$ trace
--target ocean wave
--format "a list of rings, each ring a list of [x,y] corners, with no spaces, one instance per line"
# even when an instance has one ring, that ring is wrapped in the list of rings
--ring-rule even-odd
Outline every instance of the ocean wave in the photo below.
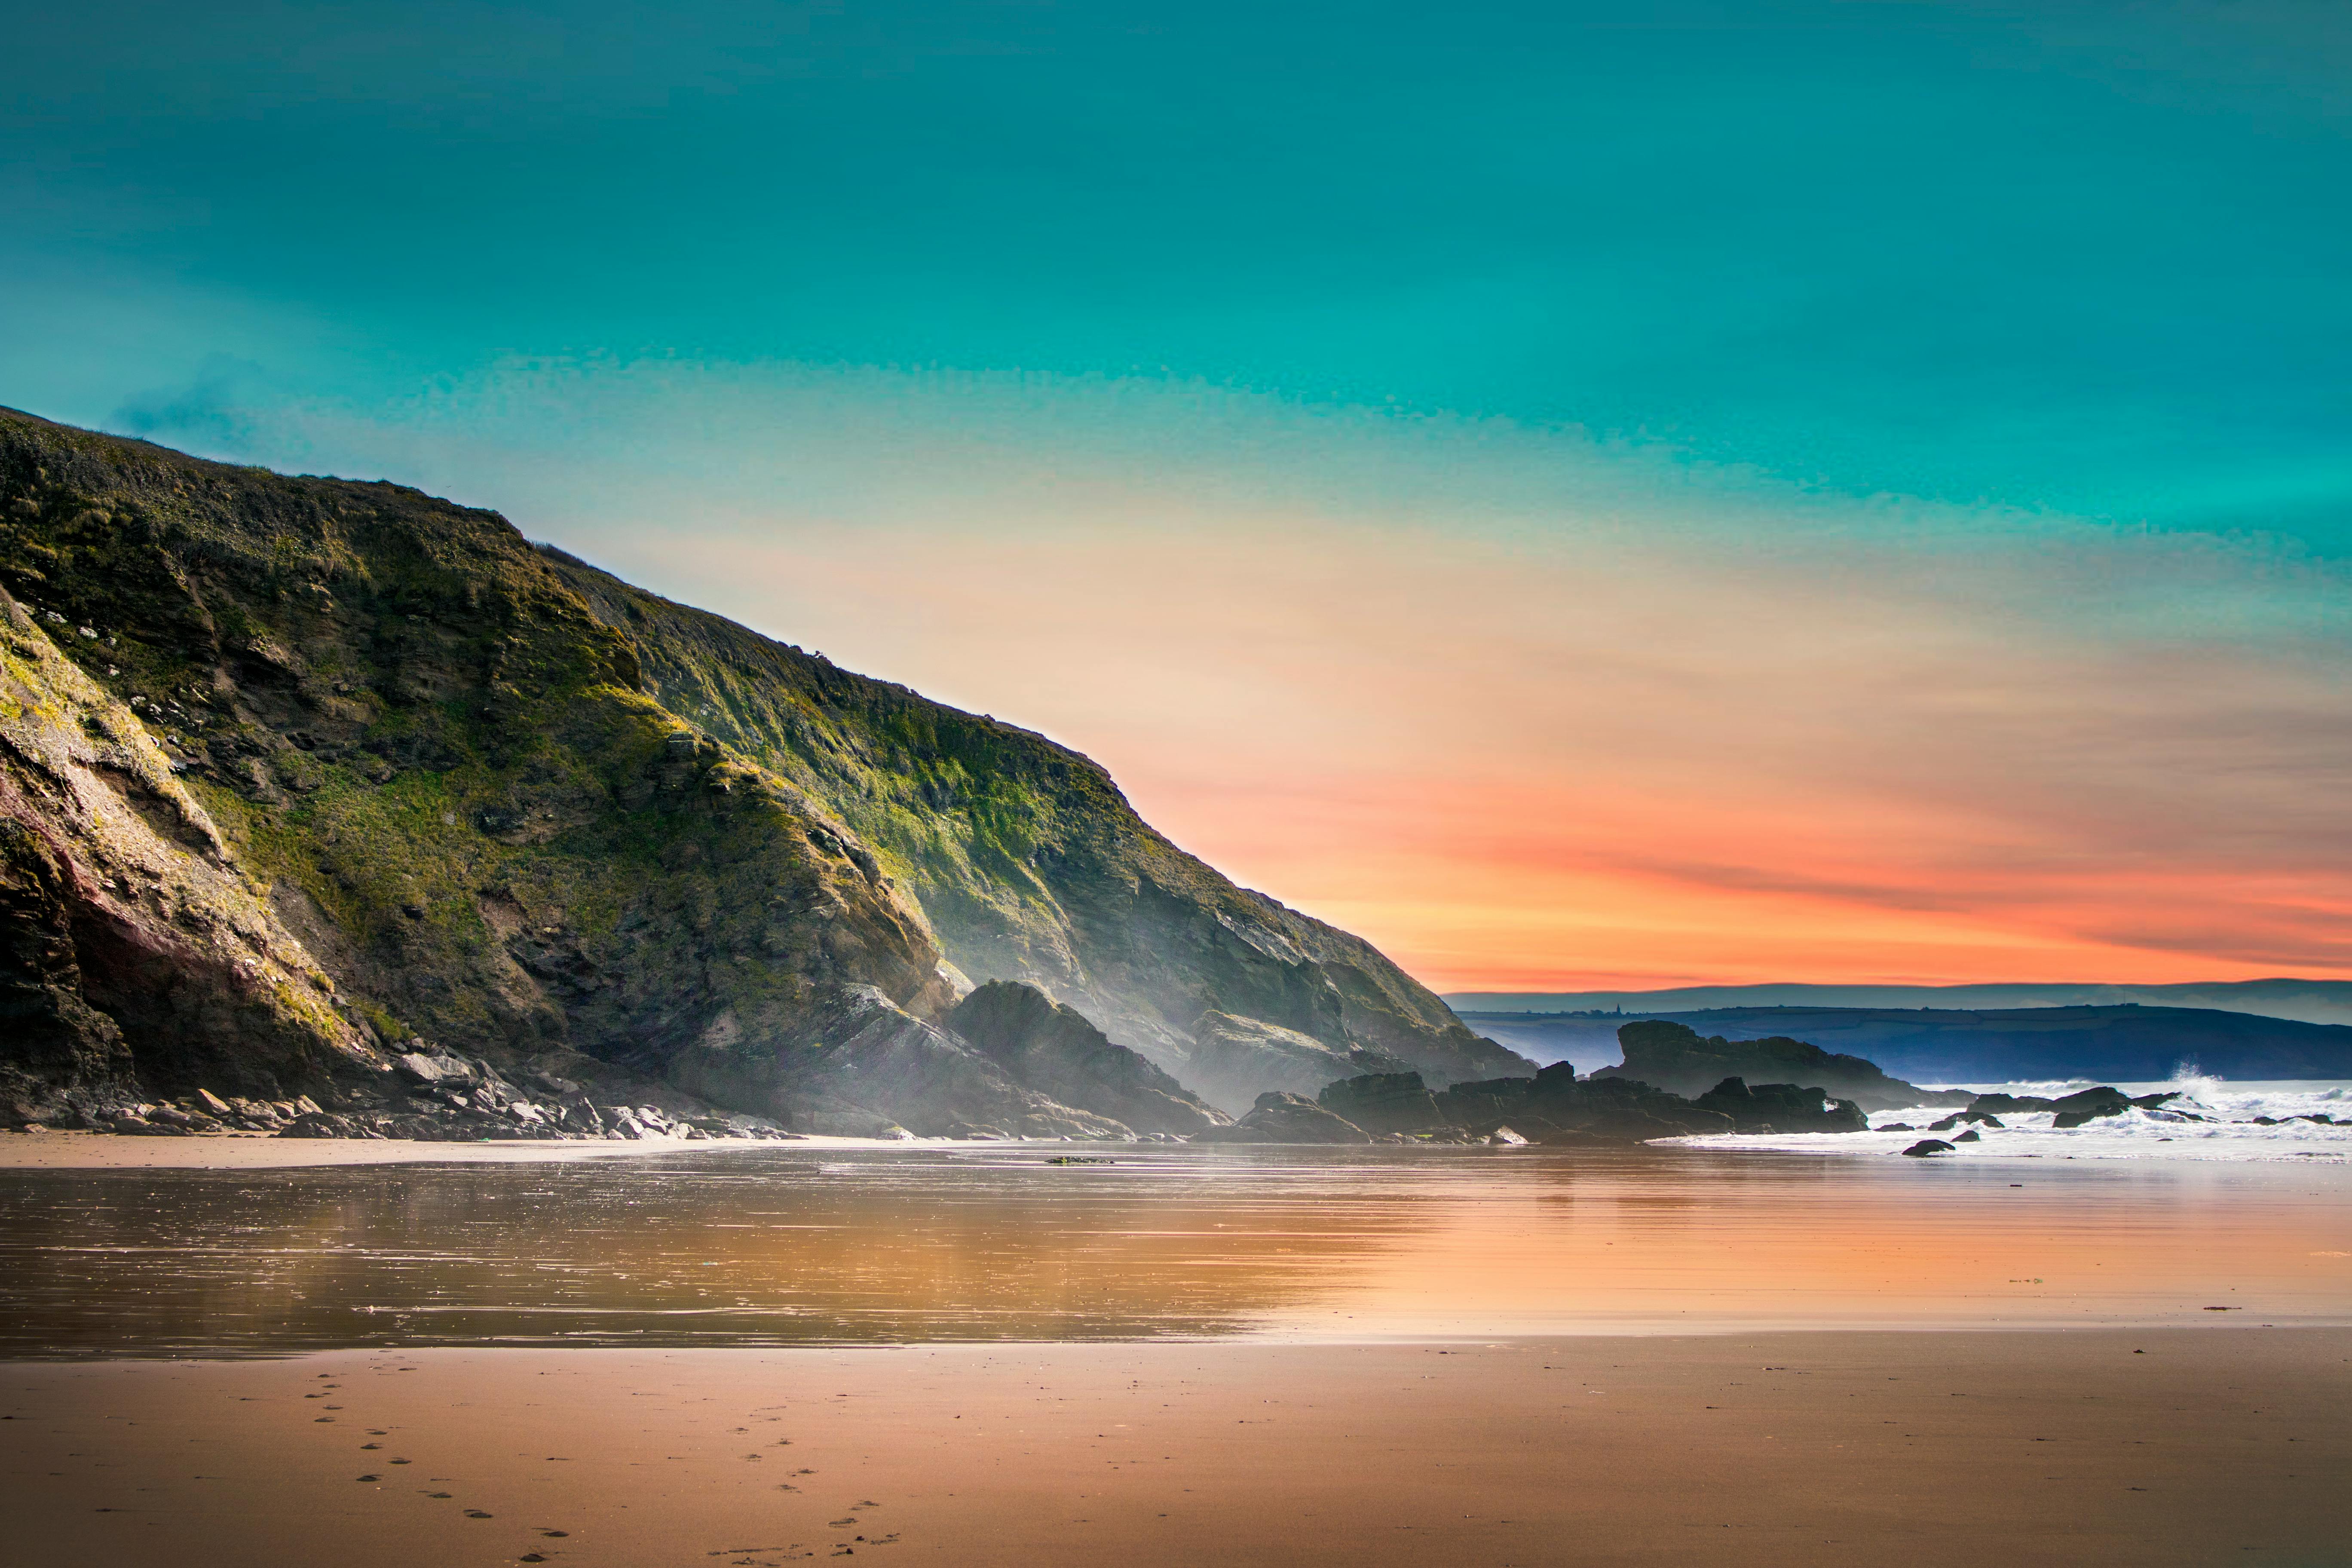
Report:
[[[1926,1107],[1874,1113],[1870,1132],[1711,1135],[1656,1141],[1712,1149],[1748,1149],[1862,1155],[1897,1155],[1925,1137],[1950,1141],[1973,1127],[1979,1137],[1941,1158],[2061,1158],[2352,1163],[2352,1079],[2249,1080],[2233,1083],[2188,1066],[2160,1083],[2119,1083],[2111,1086],[2136,1099],[2160,1093],[2174,1096],[2153,1108],[2139,1107],[2071,1128],[2058,1128],[2049,1111],[2000,1111],[1999,1129],[1969,1123],[1937,1133],[1929,1126],[1954,1114],[1948,1109]],[[2055,1099],[2095,1085],[2090,1079],[1925,1086]],[[2314,1117],[2343,1119],[2345,1126],[2305,1119]]]

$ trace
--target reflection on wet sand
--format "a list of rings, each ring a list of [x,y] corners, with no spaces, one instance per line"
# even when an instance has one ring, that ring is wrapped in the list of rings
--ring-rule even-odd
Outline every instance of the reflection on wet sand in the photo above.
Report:
[[[681,1154],[640,1162],[216,1171],[17,1172],[0,1176],[0,1354],[262,1354],[362,1344],[764,1345],[1269,1335],[1327,1338],[1828,1327],[2204,1321],[2209,1308],[2282,1324],[2352,1319],[2346,1170],[2207,1166],[1930,1166],[1648,1150],[1601,1153],[1245,1149],[1123,1151],[1110,1165],[1054,1166],[1034,1148],[794,1150],[788,1147]]]

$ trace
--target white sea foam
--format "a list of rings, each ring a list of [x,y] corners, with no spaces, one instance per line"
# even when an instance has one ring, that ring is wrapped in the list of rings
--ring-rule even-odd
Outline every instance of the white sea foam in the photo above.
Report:
[[[2352,1125],[2335,1126],[2297,1119],[2316,1114],[2352,1121],[2352,1080],[2249,1080],[2231,1083],[2188,1066],[2161,1083],[2121,1083],[2112,1086],[2135,1098],[2168,1090],[2178,1096],[2155,1109],[2135,1109],[2070,1129],[2056,1129],[2051,1111],[1998,1112],[2002,1128],[1978,1127],[1979,1142],[1956,1145],[1954,1158],[2066,1158],[2352,1163]],[[1927,1136],[1950,1140],[1973,1123],[1936,1134],[1928,1125],[1954,1113],[1947,1108],[1922,1108],[1873,1113],[1874,1129],[1906,1122],[1913,1131],[1826,1134],[1732,1134],[1659,1141],[1696,1147],[1874,1155],[1894,1155]],[[1934,1085],[1925,1087],[2054,1098],[2093,1086],[2091,1080]]]

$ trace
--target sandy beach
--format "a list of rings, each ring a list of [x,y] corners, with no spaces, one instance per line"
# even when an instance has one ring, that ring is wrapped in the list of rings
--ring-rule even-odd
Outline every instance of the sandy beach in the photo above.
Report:
[[[1802,1334],[1353,1347],[1250,1344],[1015,1345],[808,1351],[337,1352],[262,1363],[13,1363],[0,1370],[0,1470],[17,1562],[182,1564],[756,1564],[844,1554],[963,1564],[1724,1563],[2315,1564],[2346,1560],[2340,1484],[2352,1453],[2352,1331],[2217,1329],[2090,1332]]]

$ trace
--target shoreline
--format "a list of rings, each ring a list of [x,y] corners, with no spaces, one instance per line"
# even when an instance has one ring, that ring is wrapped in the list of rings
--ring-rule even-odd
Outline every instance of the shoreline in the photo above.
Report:
[[[635,1141],[579,1140],[506,1140],[467,1142],[378,1139],[317,1139],[236,1133],[168,1137],[129,1136],[111,1132],[48,1130],[39,1132],[0,1135],[0,1171],[148,1169],[226,1170],[421,1163],[506,1163],[638,1157],[691,1151],[712,1152],[761,1149],[863,1149],[978,1145],[939,1140],[891,1140],[801,1135],[787,1139],[696,1139],[652,1137]]]
[[[841,1350],[365,1350],[260,1362],[0,1363],[0,1484],[12,1499],[12,1533],[33,1561],[350,1564],[559,1563],[583,1568],[700,1562],[757,1565],[851,1553],[956,1564],[1238,1563],[1757,1564],[2013,1563],[2034,1565],[2321,1562],[2342,1548],[2337,1482],[2352,1458],[2352,1329],[1805,1332],[1336,1346],[1245,1342],[919,1344]]]

